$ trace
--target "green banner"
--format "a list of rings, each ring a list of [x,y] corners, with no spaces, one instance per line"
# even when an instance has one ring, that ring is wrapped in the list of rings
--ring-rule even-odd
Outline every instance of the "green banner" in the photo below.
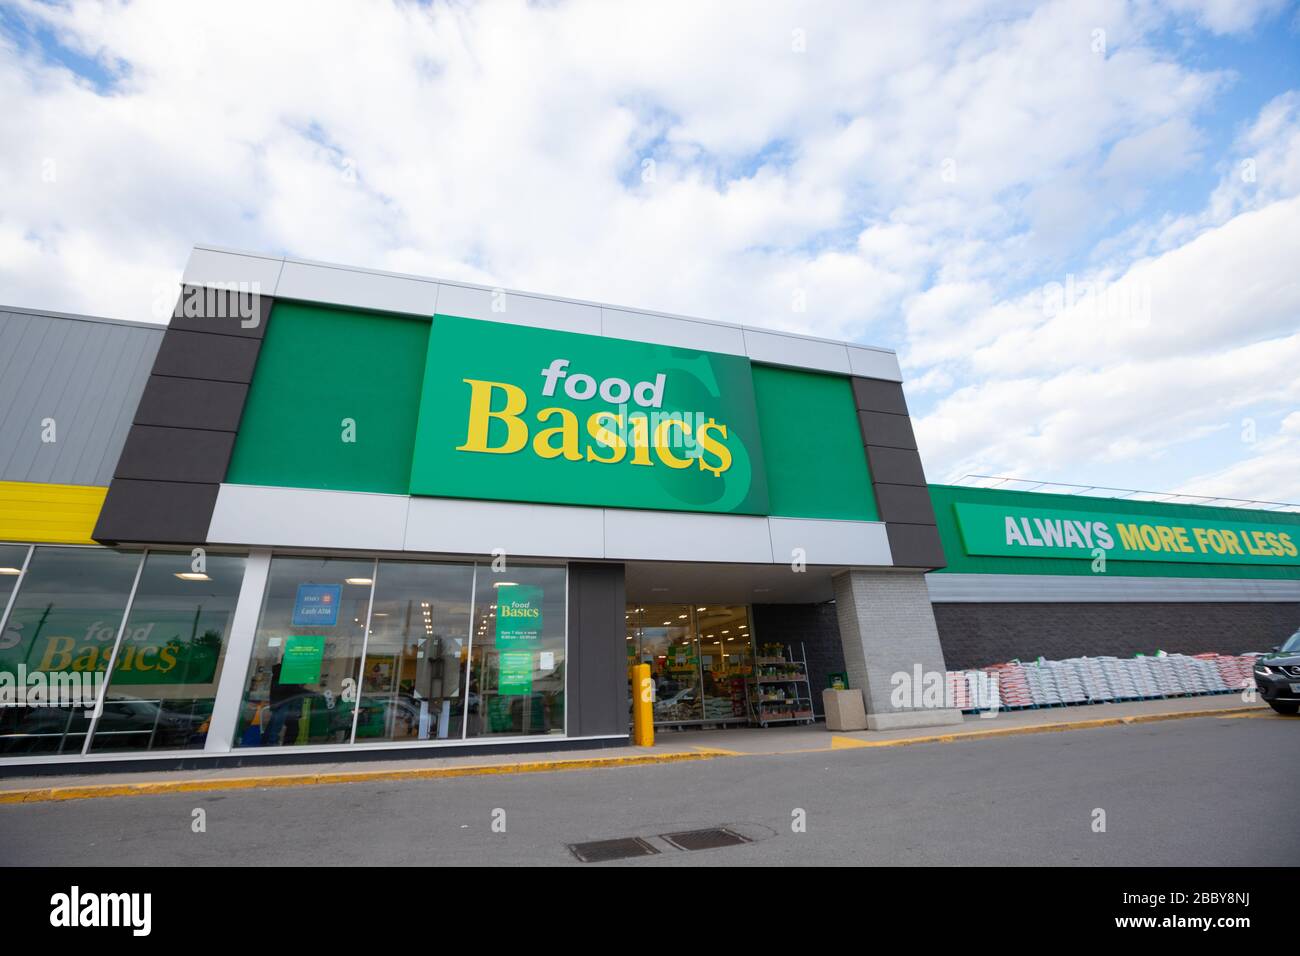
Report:
[[[509,584],[496,588],[495,647],[504,650],[532,650],[537,644],[542,634],[543,620],[542,608],[543,590],[540,586]]]
[[[431,328],[410,482],[411,494],[673,510],[766,514],[769,504],[748,358],[595,336],[437,315]]]
[[[1300,565],[1296,536],[1274,525],[1150,514],[1022,508],[1012,505],[983,505],[958,502],[953,505],[964,547],[967,554],[1018,557],[1093,559],[1099,549],[1110,560],[1237,564]]]
[[[533,656],[530,651],[504,651],[499,654],[499,670],[498,693],[504,696],[523,695],[532,694]]]
[[[319,682],[321,673],[324,648],[326,638],[322,635],[291,635],[285,638],[283,660],[278,682],[282,684],[307,684]]]

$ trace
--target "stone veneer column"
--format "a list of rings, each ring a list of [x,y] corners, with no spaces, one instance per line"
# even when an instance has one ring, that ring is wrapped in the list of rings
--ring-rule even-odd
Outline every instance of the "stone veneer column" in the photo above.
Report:
[[[840,634],[850,686],[863,692],[869,730],[881,730],[954,724],[962,722],[961,710],[940,708],[895,708],[890,700],[895,688],[890,679],[899,671],[912,676],[919,662],[923,674],[945,673],[945,664],[924,575],[918,572],[849,570],[836,575],[833,580]]]

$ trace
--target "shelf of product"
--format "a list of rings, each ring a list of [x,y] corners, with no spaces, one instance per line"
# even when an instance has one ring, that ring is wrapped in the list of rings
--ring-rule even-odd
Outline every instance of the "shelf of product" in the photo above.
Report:
[[[750,721],[762,727],[777,723],[794,722],[812,723],[814,719],[813,704],[807,670],[806,653],[801,642],[797,657],[793,645],[777,644],[762,644],[750,680]]]

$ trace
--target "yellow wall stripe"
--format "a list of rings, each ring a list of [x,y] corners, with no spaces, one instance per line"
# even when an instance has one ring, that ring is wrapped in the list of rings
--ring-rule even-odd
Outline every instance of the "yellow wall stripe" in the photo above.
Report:
[[[0,481],[0,540],[45,543],[94,544],[91,536],[108,489],[100,487]]]

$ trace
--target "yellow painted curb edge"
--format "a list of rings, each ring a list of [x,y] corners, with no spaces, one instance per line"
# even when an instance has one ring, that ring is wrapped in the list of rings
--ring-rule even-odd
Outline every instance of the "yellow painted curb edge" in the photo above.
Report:
[[[127,784],[83,785],[0,791],[0,805],[113,797],[386,781],[415,780],[637,766],[739,756],[761,756],[866,748],[882,748],[1096,728],[1202,717],[1218,717],[1257,713],[1261,707],[1241,707],[1113,717],[1013,727],[983,729],[886,740],[843,739],[854,743],[795,751],[752,753],[698,747],[688,752],[600,757],[566,760],[544,760],[518,763],[365,771],[288,774],[270,776],[163,781]]]
[[[732,755],[726,751],[701,749],[689,752],[564,760],[547,760],[502,764],[412,768],[375,771],[344,771],[198,780],[153,781],[140,783],[96,784],[0,791],[0,804],[32,803],[109,797],[154,795],[193,792],[252,789],[383,781],[414,780],[591,769],[699,760]]]
[[[948,733],[882,741],[861,741],[863,745],[869,747],[888,747],[933,742],[947,743],[962,740],[1000,737],[1128,725],[1179,719],[1236,715],[1254,712],[1262,709],[1252,706],[1231,708],[1210,709],[1100,718],[1076,721],[1065,721],[1016,727],[992,728],[964,732],[958,731]]]

